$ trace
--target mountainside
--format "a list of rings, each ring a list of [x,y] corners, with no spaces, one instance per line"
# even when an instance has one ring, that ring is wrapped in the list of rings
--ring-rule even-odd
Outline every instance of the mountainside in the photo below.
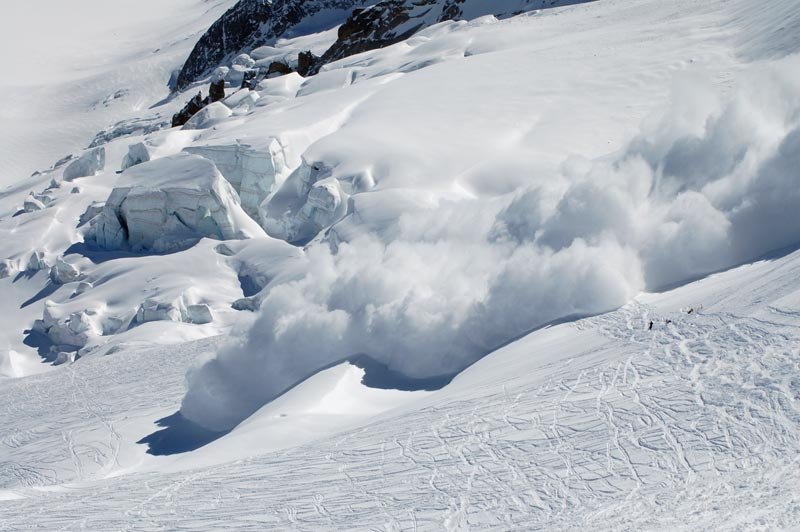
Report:
[[[318,2],[239,3],[229,0],[117,0],[112,10],[105,0],[30,0],[62,10],[44,27],[16,1],[0,9],[0,22],[27,20],[20,33],[0,32],[0,50],[30,71],[0,104],[6,143],[0,143],[0,483],[0,530],[671,530],[796,530],[800,523],[800,216],[800,11],[795,0],[600,0],[589,2],[391,0],[348,9]],[[241,8],[302,9],[283,30],[268,20],[241,31],[242,49],[208,38],[228,55],[198,67],[212,76],[173,92],[164,83],[207,27]],[[18,176],[19,165],[38,171]]]
[[[230,58],[241,53],[247,53],[260,46],[273,43],[278,38],[328,29],[340,24],[337,41],[322,55],[302,70],[304,75],[317,73],[323,65],[348,56],[387,46],[404,40],[426,26],[449,20],[469,20],[486,15],[505,17],[537,9],[549,8],[585,2],[590,0],[382,0],[364,9],[356,7],[372,3],[363,0],[241,0],[238,4],[225,13],[200,39],[177,77],[176,89],[184,88]]]
[[[589,0],[395,0],[383,0],[374,5],[362,10],[356,10],[340,27],[337,40],[312,67],[308,73],[316,73],[325,64],[353,55],[367,51],[388,46],[405,40],[422,29],[436,23],[452,20],[470,20],[487,15],[493,15],[500,18],[548,7],[556,7],[584,2]]]
[[[240,0],[209,28],[196,44],[175,80],[175,89],[182,89],[230,58],[243,52],[251,50],[281,37],[290,37],[294,34],[312,33],[331,28],[339,24],[348,17],[352,8],[364,4],[365,0]]]

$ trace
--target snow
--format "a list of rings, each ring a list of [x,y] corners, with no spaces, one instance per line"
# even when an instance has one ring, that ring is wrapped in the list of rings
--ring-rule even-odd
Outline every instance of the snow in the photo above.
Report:
[[[262,142],[255,141],[251,144],[237,143],[233,145],[190,146],[184,149],[185,152],[199,155],[214,162],[222,174],[238,193],[243,208],[254,220],[259,220],[259,207],[276,186],[285,179],[286,164],[282,146],[275,138]]]
[[[70,16],[82,38],[46,48],[48,61],[73,61],[45,72],[49,99],[29,86],[15,88],[3,118],[21,102],[27,113],[6,123],[20,139],[4,144],[0,220],[0,529],[424,529],[671,529],[795,529],[798,525],[798,362],[800,320],[797,169],[800,150],[800,22],[794,1],[603,0],[503,19],[489,17],[430,26],[404,43],[340,60],[310,79],[293,74],[260,82],[256,91],[230,90],[203,129],[153,129],[199,90],[197,85],[167,101],[165,82],[204,28],[233,2],[143,2],[129,21],[99,5],[89,0],[71,7],[96,10],[97,17]],[[335,30],[280,41],[250,54],[257,61],[330,45]],[[80,149],[111,123],[101,149]],[[51,168],[22,180],[18,168]]]
[[[136,166],[124,173],[117,187],[113,189],[100,215],[90,222],[91,226],[87,239],[101,248],[111,250],[130,248],[134,251],[168,252],[186,247],[204,236],[224,240],[253,237],[263,234],[259,226],[241,210],[237,195],[212,163],[204,158],[188,154],[178,154]]]
[[[63,179],[66,181],[73,181],[78,178],[92,176],[96,175],[104,169],[105,165],[105,149],[101,146],[87,151],[74,161],[69,164],[65,169],[63,173]]]
[[[147,107],[169,94],[166,83],[171,71],[180,67],[200,34],[236,0],[175,0],[166,4],[159,0],[119,0],[111,10],[103,0],[83,0],[67,3],[57,0],[31,0],[23,3],[9,2],[3,6],[0,18],[0,59],[8,72],[1,81],[6,101],[14,104],[0,106],[0,158],[3,162],[0,187],[11,185],[69,153],[75,153],[86,147],[98,131],[125,118],[140,116]],[[122,98],[110,98],[122,87],[129,89]]]

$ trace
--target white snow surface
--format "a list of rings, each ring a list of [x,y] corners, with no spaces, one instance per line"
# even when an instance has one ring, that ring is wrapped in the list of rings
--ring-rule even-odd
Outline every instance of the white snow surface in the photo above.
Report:
[[[55,66],[3,81],[12,98],[2,106],[0,232],[0,530],[57,529],[572,530],[790,530],[800,527],[800,408],[800,218],[800,13],[795,0],[673,0],[608,0],[532,12],[500,21],[491,16],[429,27],[402,44],[340,60],[308,80],[294,74],[263,81],[253,94],[230,88],[226,99],[187,128],[135,129],[169,118],[199,87],[166,101],[165,82],[200,31],[233,2],[182,0],[172,3],[120,0],[119,11],[94,0],[83,0],[54,24],[62,3],[39,0],[54,39],[30,46],[30,54]],[[252,54],[258,59],[324,47],[332,32],[284,40]],[[82,150],[96,131],[123,120],[101,151]],[[126,240],[95,237],[114,218]],[[408,392],[392,388],[439,379],[450,384]],[[32,26],[30,15],[6,6],[11,21]],[[51,169],[20,180],[24,167]],[[87,65],[72,66],[80,50]]]

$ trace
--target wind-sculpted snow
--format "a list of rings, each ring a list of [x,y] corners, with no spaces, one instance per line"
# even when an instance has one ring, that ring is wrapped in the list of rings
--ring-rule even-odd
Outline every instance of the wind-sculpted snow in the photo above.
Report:
[[[643,289],[655,289],[724,268],[800,241],[798,173],[800,166],[800,58],[794,57],[768,67],[755,68],[734,97],[723,100],[696,83],[675,93],[675,102],[664,119],[644,128],[622,153],[597,161],[570,159],[560,172],[514,194],[512,199],[441,201],[432,206],[407,204],[397,217],[370,224],[371,213],[385,217],[393,201],[390,192],[372,191],[379,206],[361,211],[356,201],[351,216],[332,229],[326,242],[308,247],[308,270],[302,279],[274,287],[265,295],[258,320],[242,340],[190,375],[190,387],[182,407],[183,414],[211,429],[228,429],[297,382],[337,360],[364,353],[411,377],[455,374],[504,343],[549,322],[569,316],[593,314],[619,307]]]

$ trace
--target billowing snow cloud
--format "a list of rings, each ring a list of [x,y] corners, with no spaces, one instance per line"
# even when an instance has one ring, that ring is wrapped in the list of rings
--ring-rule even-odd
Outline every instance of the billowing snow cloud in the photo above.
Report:
[[[792,57],[770,66],[756,66],[734,95],[723,99],[701,83],[684,84],[676,89],[672,106],[662,119],[651,123],[620,153],[600,161],[567,160],[558,175],[536,176],[534,184],[507,197],[443,202],[417,201],[408,193],[402,213],[386,222],[385,212],[397,203],[397,190],[370,192],[372,206],[333,229],[337,237],[308,247],[309,266],[302,278],[271,288],[258,316],[242,337],[189,375],[189,390],[182,404],[183,415],[212,430],[230,429],[264,404],[323,367],[356,354],[367,354],[412,377],[422,377],[456,373],[509,340],[556,319],[606,311],[620,306],[643,289],[656,289],[746,261],[800,242],[800,57]],[[379,224],[369,217],[375,212],[384,212]]]

